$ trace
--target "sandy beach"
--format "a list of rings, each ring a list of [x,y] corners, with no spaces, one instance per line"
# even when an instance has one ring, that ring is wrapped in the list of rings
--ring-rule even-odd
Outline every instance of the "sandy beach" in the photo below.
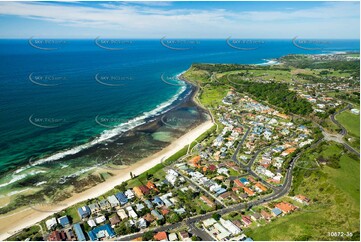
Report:
[[[115,175],[108,179],[108,180],[80,193],[74,194],[72,197],[62,201],[60,205],[56,207],[56,210],[48,209],[49,212],[40,211],[30,207],[20,209],[11,214],[7,214],[3,216],[0,216],[0,240],[4,240],[18,231],[27,227],[31,226],[53,214],[54,214],[54,211],[59,211],[80,202],[89,199],[95,198],[105,193],[125,181],[130,179],[130,172],[136,175],[140,174],[160,163],[165,159],[169,157],[185,146],[191,143],[195,139],[212,127],[212,121],[207,121],[197,126],[182,136],[171,143],[171,144],[160,151],[125,168],[121,170],[115,170],[111,172]]]

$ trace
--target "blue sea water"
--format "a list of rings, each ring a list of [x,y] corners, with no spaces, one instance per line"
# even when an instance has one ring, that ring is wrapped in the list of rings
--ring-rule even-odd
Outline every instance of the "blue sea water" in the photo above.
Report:
[[[309,54],[351,51],[359,51],[359,40],[329,40],[327,45],[321,42],[322,48],[315,50],[298,48],[289,40],[264,40],[252,43],[255,48],[239,49],[230,47],[225,40],[198,40],[192,43],[170,41],[162,43],[158,40],[132,40],[125,44],[103,42],[102,46],[109,46],[109,49],[101,48],[92,40],[65,40],[61,43],[53,44],[54,50],[43,50],[32,46],[25,40],[0,40],[0,130],[1,134],[0,145],[0,175],[10,170],[14,170],[31,161],[35,162],[42,158],[61,153],[65,150],[71,150],[80,145],[89,144],[94,140],[111,138],[115,134],[140,124],[144,118],[157,114],[167,109],[184,89],[184,85],[169,85],[162,81],[162,77],[173,77],[189,68],[192,63],[224,63],[265,64],[268,60],[290,54]],[[110,50],[116,45],[122,45],[122,50]],[[36,45],[44,47],[44,42]],[[117,125],[123,125],[119,130]]]

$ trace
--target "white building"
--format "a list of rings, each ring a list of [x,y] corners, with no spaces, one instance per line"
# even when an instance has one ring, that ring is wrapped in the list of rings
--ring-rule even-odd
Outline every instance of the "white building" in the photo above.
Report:
[[[129,188],[126,192],[125,190],[125,193],[124,193],[128,200],[129,199],[133,199],[134,198],[134,194]]]
[[[124,209],[121,209],[117,211],[117,213],[121,220],[123,220],[127,218],[128,218],[128,216],[125,211]]]
[[[50,230],[55,226],[57,225],[57,221],[55,217],[54,217],[50,219],[45,222],[46,224],[47,229]]]
[[[220,222],[224,228],[225,227],[232,235],[236,235],[240,233],[241,233],[241,229],[240,229],[229,220],[225,220],[222,218],[221,217]]]
[[[107,199],[113,208],[114,207],[119,206],[120,204],[118,200],[115,196],[116,195],[111,195],[113,196],[108,196]]]
[[[126,208],[126,209],[128,213],[129,217],[134,218],[132,219],[136,219],[139,217],[137,215],[131,206],[127,207]]]
[[[95,218],[95,222],[98,224],[100,224],[106,221],[106,217],[103,215],[100,216]]]

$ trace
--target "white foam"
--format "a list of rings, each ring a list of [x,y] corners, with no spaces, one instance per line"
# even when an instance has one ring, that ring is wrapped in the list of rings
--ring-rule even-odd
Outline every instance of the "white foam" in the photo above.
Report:
[[[30,190],[30,188],[26,188],[26,189],[15,191],[7,193],[7,196],[10,196],[20,193]]]
[[[269,65],[276,65],[281,64],[279,62],[273,59],[269,60],[267,59],[263,59],[265,62],[258,64],[255,65],[259,65],[266,66]]]
[[[35,186],[39,186],[47,183],[47,181],[43,181],[36,183]]]
[[[9,181],[5,183],[1,184],[0,183],[0,188],[3,187],[4,187],[13,183],[15,183],[15,182],[23,179],[30,175],[35,175],[41,173],[45,173],[47,172],[43,171],[39,170],[41,171],[34,171],[27,173],[18,175],[14,174],[12,175],[12,179]]]

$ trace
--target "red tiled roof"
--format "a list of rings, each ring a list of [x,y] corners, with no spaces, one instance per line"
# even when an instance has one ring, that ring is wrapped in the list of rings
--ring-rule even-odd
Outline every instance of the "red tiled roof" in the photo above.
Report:
[[[234,182],[236,186],[240,187],[244,187],[244,185],[240,180],[236,179],[235,178]]]
[[[167,240],[167,236],[166,232],[158,232],[158,233],[154,235],[154,239],[159,241],[163,240]]]
[[[274,206],[278,208],[283,212],[286,213],[288,213],[295,210],[296,208],[295,206],[289,203],[285,202],[281,202],[277,204]]]
[[[243,188],[245,192],[246,193],[250,196],[253,196],[255,193],[253,191],[246,187],[243,187]]]

